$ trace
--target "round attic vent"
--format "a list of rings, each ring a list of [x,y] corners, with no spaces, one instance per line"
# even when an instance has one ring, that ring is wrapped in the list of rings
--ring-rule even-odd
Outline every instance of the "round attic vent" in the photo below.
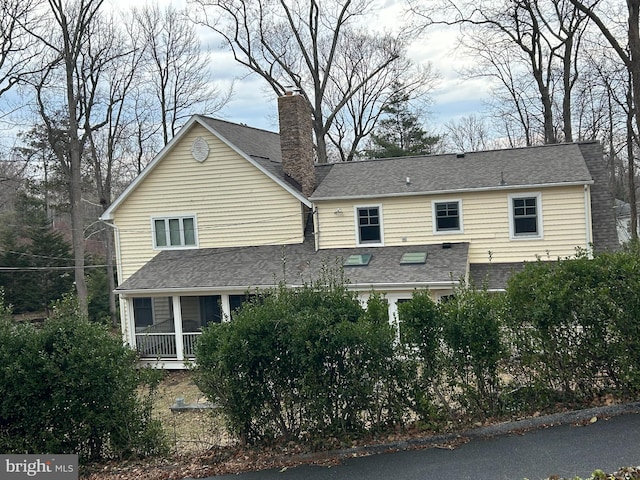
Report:
[[[208,144],[205,139],[201,137],[197,137],[192,143],[191,152],[193,158],[199,162],[203,162],[207,159],[209,152],[209,148]]]

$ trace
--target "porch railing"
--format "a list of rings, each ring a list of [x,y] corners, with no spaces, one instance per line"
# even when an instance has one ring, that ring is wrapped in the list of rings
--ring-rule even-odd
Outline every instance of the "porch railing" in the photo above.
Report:
[[[142,358],[177,358],[176,337],[176,333],[140,333],[136,335],[136,347]],[[183,333],[183,349],[185,358],[191,358],[195,357],[195,343],[202,332],[192,332],[188,333]]]
[[[197,339],[201,334],[201,332],[192,332],[188,333],[183,333],[183,341],[184,357],[195,357],[195,343]]]
[[[176,349],[176,338],[175,333],[142,333],[140,334],[136,334],[136,347],[142,358],[177,358]]]

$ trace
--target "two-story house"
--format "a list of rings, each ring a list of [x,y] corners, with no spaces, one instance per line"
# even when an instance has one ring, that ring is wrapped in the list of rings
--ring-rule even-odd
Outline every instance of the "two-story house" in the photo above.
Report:
[[[614,249],[618,245],[612,207],[601,148],[596,141],[460,154],[396,158],[314,166],[310,112],[300,95],[286,95],[279,99],[280,134],[195,115],[101,217],[112,225],[116,239],[121,322],[124,339],[147,359],[165,368],[182,368],[203,326],[228,319],[249,294],[282,282],[293,287],[316,278],[324,267],[340,265],[351,287],[365,300],[373,288],[388,298],[390,322],[395,320],[399,301],[410,298],[415,288],[428,288],[435,299],[449,295],[461,279],[484,283],[493,289],[504,288],[507,277],[525,261],[548,260],[574,255],[577,248]]]

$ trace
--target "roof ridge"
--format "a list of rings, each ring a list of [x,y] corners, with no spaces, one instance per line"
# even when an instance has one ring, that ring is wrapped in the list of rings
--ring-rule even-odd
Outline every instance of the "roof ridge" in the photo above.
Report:
[[[368,158],[360,159],[349,162],[334,162],[337,164],[352,164],[368,162],[396,161],[404,159],[426,159],[456,155],[489,154],[497,152],[501,152],[527,150],[542,148],[554,148],[574,145],[593,144],[599,142],[596,140],[580,140],[582,141],[567,142],[563,142],[551,144],[543,144],[539,145],[523,146],[504,148],[497,148],[485,150],[468,151],[460,152],[451,152],[431,154],[421,155],[414,155],[390,157],[378,158]]]
[[[227,120],[214,117],[211,117],[199,114],[196,114],[195,116],[205,120],[209,120],[211,121],[225,123],[231,125],[249,129],[271,134],[279,136],[280,133],[269,130],[252,126],[242,123],[234,122]]]

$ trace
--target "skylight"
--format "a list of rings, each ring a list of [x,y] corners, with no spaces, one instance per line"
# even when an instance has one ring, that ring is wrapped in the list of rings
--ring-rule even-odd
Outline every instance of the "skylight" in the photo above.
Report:
[[[400,262],[402,264],[422,264],[426,263],[427,253],[425,252],[407,252],[402,255]]]
[[[345,266],[367,266],[372,258],[372,254],[353,254],[348,256],[345,260],[343,264]]]

